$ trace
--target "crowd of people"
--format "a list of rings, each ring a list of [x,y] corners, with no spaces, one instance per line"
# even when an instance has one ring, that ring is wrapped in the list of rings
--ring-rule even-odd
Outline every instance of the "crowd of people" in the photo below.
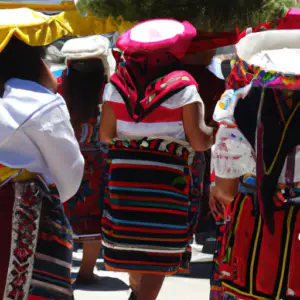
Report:
[[[58,81],[42,59],[42,47],[31,46],[13,36],[0,54],[0,210],[2,230],[2,243],[0,259],[0,298],[23,300],[74,300],[71,275],[73,243],[83,243],[83,257],[76,283],[91,283],[94,279],[94,266],[101,250],[106,270],[129,273],[131,291],[130,300],[156,300],[166,276],[189,271],[191,256],[190,242],[199,219],[202,170],[197,167],[197,154],[211,149],[211,171],[216,179],[211,183],[209,205],[218,225],[218,232],[213,274],[211,281],[211,300],[300,299],[300,288],[298,271],[299,237],[299,137],[299,96],[300,76],[296,65],[300,47],[298,30],[270,30],[252,33],[249,29],[236,45],[236,56],[231,73],[226,80],[226,91],[214,107],[213,122],[206,122],[204,102],[201,97],[201,82],[195,79],[184,65],[183,60],[197,32],[191,23],[167,19],[143,21],[119,36],[113,48],[107,38],[99,35],[70,39],[63,46],[61,53],[67,65]]]

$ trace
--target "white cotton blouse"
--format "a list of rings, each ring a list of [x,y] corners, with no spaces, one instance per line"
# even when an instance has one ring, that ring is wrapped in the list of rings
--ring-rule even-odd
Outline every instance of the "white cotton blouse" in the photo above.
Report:
[[[164,138],[167,137],[173,138],[179,140],[186,140],[181,109],[186,105],[197,102],[198,103],[203,103],[195,85],[188,86],[172,96],[168,99],[158,108],[151,113],[149,118],[145,118],[142,122],[136,123],[129,117],[124,100],[113,84],[108,83],[105,88],[103,96],[103,102],[107,102],[111,103],[113,108],[115,108],[117,123],[117,134],[118,138],[129,138],[158,137]],[[204,105],[200,105],[201,109],[204,110]],[[167,116],[171,115],[172,117],[167,120]]]
[[[211,159],[212,169],[217,177],[224,178],[238,178],[244,175],[249,174],[256,176],[256,159],[255,150],[237,127],[229,126],[235,124],[234,116],[234,112],[237,102],[242,100],[248,93],[252,86],[250,85],[236,91],[232,90],[228,90],[218,102],[215,109],[214,116],[214,120],[218,122],[223,122],[227,125],[221,124],[216,137],[216,142],[212,149],[212,157]],[[295,183],[300,182],[300,146],[296,146],[294,181]],[[287,162],[286,160],[278,182],[283,184],[286,183],[286,168]]]
[[[252,88],[252,82],[249,85],[238,90],[227,90],[217,104],[214,113],[214,120],[221,123],[216,139],[216,142],[212,149],[212,168],[217,176],[223,178],[237,178],[246,174],[251,174],[256,175],[256,162],[255,151],[250,144],[237,127],[231,125],[235,125],[234,112],[237,102],[243,100]],[[261,69],[275,73],[300,74],[300,64],[294,62],[298,62],[300,58],[300,30],[269,30],[255,33],[249,33],[237,43],[236,48],[237,56],[249,64],[254,65]],[[300,182],[300,144],[296,147],[294,175],[294,183]],[[283,169],[279,179],[279,183],[286,184],[287,166],[286,160]]]
[[[62,203],[70,198],[77,192],[80,185],[83,174],[84,166],[84,160],[70,122],[70,116],[64,100],[60,95],[51,92],[35,82],[16,79],[12,79],[6,82],[4,94],[2,99],[0,99],[0,164],[16,169],[25,169],[31,172],[38,173],[50,184],[54,183],[57,187]]]

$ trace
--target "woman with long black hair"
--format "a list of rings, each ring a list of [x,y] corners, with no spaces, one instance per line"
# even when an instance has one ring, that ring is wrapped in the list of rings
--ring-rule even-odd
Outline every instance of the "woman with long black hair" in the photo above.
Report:
[[[0,54],[0,81],[3,88],[0,93],[0,206],[1,238],[2,242],[0,260],[0,299],[7,299],[31,300],[38,299],[60,299],[69,300],[73,299],[71,276],[73,243],[71,227],[64,213],[62,203],[72,197],[79,188],[83,172],[84,162],[70,122],[68,110],[64,99],[57,93],[57,82],[41,58],[41,49],[37,47],[31,47],[13,36],[8,44]]]
[[[71,116],[71,121],[75,131],[76,136],[80,144],[81,151],[85,158],[85,169],[83,178],[80,189],[75,196],[66,203],[65,210],[70,219],[74,234],[74,238],[75,242],[83,243],[83,258],[76,283],[93,283],[94,277],[93,271],[101,248],[101,200],[103,197],[103,188],[105,171],[103,171],[104,163],[104,155],[99,146],[99,136],[100,114],[103,89],[110,76],[114,71],[115,62],[110,51],[110,43],[108,39],[99,35],[73,39],[66,42],[62,48],[61,53],[66,59],[67,67],[62,77],[61,92],[66,100]]]

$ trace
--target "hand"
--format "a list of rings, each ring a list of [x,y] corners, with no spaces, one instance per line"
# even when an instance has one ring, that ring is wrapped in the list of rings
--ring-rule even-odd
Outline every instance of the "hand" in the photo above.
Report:
[[[212,186],[210,190],[210,194],[209,205],[214,218],[217,220],[224,219],[224,210],[225,212],[227,206],[232,200],[232,198],[224,194],[224,193],[221,189],[216,186]]]

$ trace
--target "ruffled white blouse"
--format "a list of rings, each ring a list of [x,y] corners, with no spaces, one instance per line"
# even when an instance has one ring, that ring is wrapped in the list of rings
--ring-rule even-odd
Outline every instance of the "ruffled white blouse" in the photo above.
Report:
[[[64,100],[60,95],[52,93],[48,90],[34,82],[16,79],[11,79],[5,85],[5,91],[2,99],[0,99],[0,164],[16,169],[25,169],[32,172],[41,174],[46,181],[50,184],[54,183],[57,187],[61,200],[65,201],[72,197],[78,190],[82,179],[84,167],[84,159],[82,155],[72,127],[70,121],[69,113]]]
[[[217,104],[213,116],[214,120],[220,124],[219,130],[216,137],[216,142],[212,149],[212,160],[211,158],[212,169],[217,177],[224,178],[237,178],[246,174],[256,175],[256,157],[255,152],[251,145],[241,132],[236,125],[234,117],[234,112],[237,102],[245,98],[251,88],[251,84],[236,91],[232,90],[227,90]],[[296,146],[294,182],[300,182],[300,146]],[[286,183],[286,161],[279,179],[279,183]]]

